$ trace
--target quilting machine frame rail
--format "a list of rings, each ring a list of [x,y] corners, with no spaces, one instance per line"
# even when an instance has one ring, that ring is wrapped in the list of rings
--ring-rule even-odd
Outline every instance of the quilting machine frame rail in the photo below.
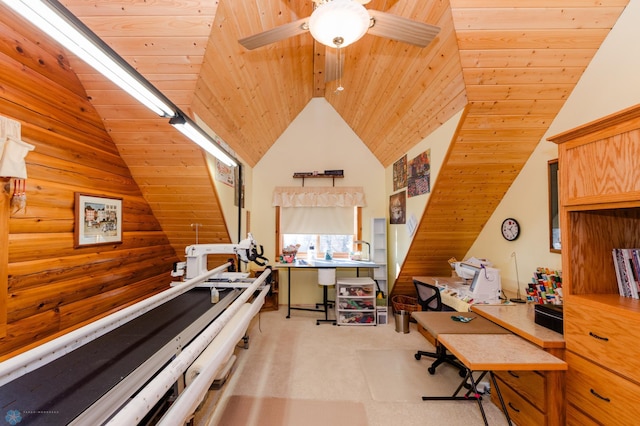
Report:
[[[216,371],[244,334],[250,321],[259,310],[269,289],[269,285],[264,285],[270,274],[270,270],[256,279],[225,309],[222,302],[220,308],[225,310],[210,325],[203,324],[198,327],[207,327],[177,355],[173,361],[157,374],[137,395],[144,395],[148,388],[159,397],[156,402],[166,393],[166,386],[170,388],[225,327],[230,322],[232,330],[224,334],[225,342],[219,342],[209,368],[199,371],[185,395],[180,397],[180,404],[174,404],[172,418],[176,418],[177,408],[186,421],[202,399]],[[213,276],[218,276],[234,264],[226,263],[218,267],[198,275],[165,291],[67,334],[0,363],[0,387],[49,363],[104,335],[187,292]],[[135,420],[129,416],[133,411],[137,420],[142,419],[153,407],[154,396],[145,398],[143,404],[138,404],[135,397],[123,407],[119,404],[117,418],[124,422],[111,424],[134,424]],[[77,419],[92,419],[92,424],[101,424],[116,411],[108,412],[104,408],[93,410],[93,405],[88,413],[82,413]],[[262,285],[262,289],[251,304],[246,303]],[[259,262],[265,260],[260,253],[247,251],[248,256],[259,255]],[[165,392],[157,392],[156,383],[165,388]],[[110,409],[115,407],[114,402],[107,403]],[[251,237],[252,248],[255,243]]]

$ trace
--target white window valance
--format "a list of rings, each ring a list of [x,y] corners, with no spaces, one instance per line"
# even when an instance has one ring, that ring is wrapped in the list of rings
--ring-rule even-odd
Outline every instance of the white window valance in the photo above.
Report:
[[[289,207],[365,207],[366,203],[364,191],[362,187],[275,187],[273,195],[272,206]]]

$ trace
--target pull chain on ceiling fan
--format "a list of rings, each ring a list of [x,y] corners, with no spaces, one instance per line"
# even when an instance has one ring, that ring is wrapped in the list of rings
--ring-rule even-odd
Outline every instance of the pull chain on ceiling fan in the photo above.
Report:
[[[333,40],[333,41],[336,46],[337,52],[337,59],[336,74],[337,86],[335,92],[338,94],[344,90],[344,88],[342,85],[342,39],[340,36]]]

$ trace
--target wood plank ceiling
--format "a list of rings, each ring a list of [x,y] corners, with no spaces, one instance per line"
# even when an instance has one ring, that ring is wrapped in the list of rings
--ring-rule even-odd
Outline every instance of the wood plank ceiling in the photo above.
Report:
[[[396,284],[398,292],[412,293],[411,276],[448,272],[447,258],[464,255],[531,154],[629,0],[372,0],[366,7],[441,26],[438,37],[425,49],[368,35],[345,49],[344,93],[334,94],[334,83],[324,83],[324,50],[307,33],[248,52],[237,43],[238,39],[312,14],[311,1],[277,0],[64,0],[60,1],[110,45],[183,110],[199,117],[229,145],[250,167],[256,164],[314,95],[325,98],[386,168],[457,112],[465,111]],[[220,208],[203,155],[161,119],[152,118],[134,101],[76,60],[72,63],[137,182],[180,256],[186,244],[193,242],[191,222],[205,223],[202,241],[217,242],[227,238]]]

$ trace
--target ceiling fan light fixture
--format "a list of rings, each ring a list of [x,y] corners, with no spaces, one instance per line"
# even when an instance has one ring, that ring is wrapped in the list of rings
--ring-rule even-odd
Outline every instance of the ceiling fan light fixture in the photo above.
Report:
[[[318,5],[309,18],[309,30],[314,38],[319,42],[327,46],[335,48],[340,47],[345,47],[361,38],[367,31],[370,25],[370,18],[369,14],[364,6],[358,2],[353,0],[326,0]],[[339,40],[342,42],[337,44],[335,40]]]

